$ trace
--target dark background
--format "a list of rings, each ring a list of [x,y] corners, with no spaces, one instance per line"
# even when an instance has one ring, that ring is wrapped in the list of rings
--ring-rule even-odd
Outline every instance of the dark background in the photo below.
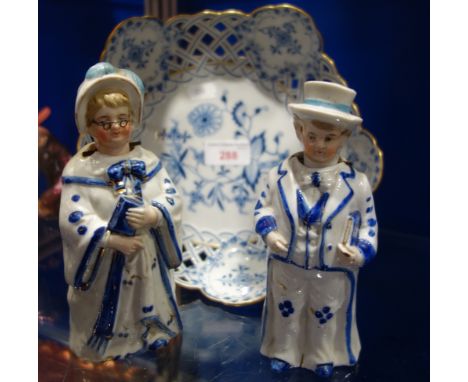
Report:
[[[429,374],[429,2],[418,0],[335,0],[319,1],[292,1],[312,16],[323,37],[325,51],[335,62],[340,73],[358,93],[356,100],[364,120],[364,126],[375,135],[384,153],[384,178],[375,195],[380,232],[380,249],[376,260],[360,275],[358,313],[363,349],[361,360],[363,371],[361,381],[427,381]],[[87,69],[98,60],[106,39],[116,24],[126,18],[144,14],[143,0],[99,0],[39,0],[39,109],[50,105],[53,115],[43,124],[74,154],[78,135],[74,122],[74,106],[76,91]],[[273,1],[199,1],[179,0],[179,13],[195,13],[205,9],[223,10],[233,8],[249,12],[262,5],[284,3]],[[40,192],[45,185],[40,177]]]

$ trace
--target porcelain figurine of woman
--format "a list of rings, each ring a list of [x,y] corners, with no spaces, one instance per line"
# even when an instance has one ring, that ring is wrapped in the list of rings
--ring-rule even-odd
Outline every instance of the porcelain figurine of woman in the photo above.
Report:
[[[141,79],[131,71],[117,68],[108,63],[100,63],[91,67],[78,90],[75,108],[76,123],[81,134],[89,133],[94,141],[86,145],[69,161],[64,170],[59,222],[63,243],[65,277],[69,287],[67,296],[70,310],[70,348],[81,358],[95,362],[120,358],[143,349],[159,349],[181,333],[182,325],[173,293],[172,279],[169,270],[181,264],[181,255],[178,240],[182,203],[173,183],[155,155],[131,140],[142,121],[144,89]]]
[[[377,223],[371,187],[365,175],[340,159],[340,151],[354,129],[359,127],[363,120],[350,112],[356,92],[344,86],[320,81],[311,81],[304,84],[304,103],[288,104],[293,115],[296,135],[303,144],[304,151],[292,155],[269,173],[267,187],[260,197],[255,209],[256,232],[261,235],[268,248],[268,267],[267,298],[264,306],[261,353],[270,358],[272,370],[280,372],[293,367],[300,367],[313,370],[318,376],[331,377],[335,366],[351,366],[357,363],[361,347],[355,318],[356,290],[359,269],[366,264],[377,254]]]

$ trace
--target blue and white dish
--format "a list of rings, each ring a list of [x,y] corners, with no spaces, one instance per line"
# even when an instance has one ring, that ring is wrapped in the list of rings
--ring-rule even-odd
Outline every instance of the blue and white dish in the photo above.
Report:
[[[138,137],[144,147],[153,151],[159,156],[184,199],[184,264],[175,273],[176,283],[184,287],[199,289],[208,297],[227,305],[240,305],[260,301],[265,295],[266,255],[262,241],[254,232],[252,213],[256,199],[262,190],[266,172],[289,155],[302,149],[293,131],[292,118],[286,107],[288,103],[302,98],[302,84],[307,80],[323,80],[344,83],[333,62],[323,51],[322,38],[311,17],[298,8],[287,5],[261,7],[251,14],[234,11],[218,12],[206,11],[198,14],[177,16],[162,24],[159,20],[146,17],[136,17],[121,22],[109,37],[100,59],[136,72],[142,79],[146,87],[143,123]],[[345,159],[353,162],[358,170],[365,172],[374,188],[380,183],[383,169],[382,153],[371,133],[363,129],[349,140],[349,145],[344,149]],[[226,161],[210,162],[224,147],[228,155]]]

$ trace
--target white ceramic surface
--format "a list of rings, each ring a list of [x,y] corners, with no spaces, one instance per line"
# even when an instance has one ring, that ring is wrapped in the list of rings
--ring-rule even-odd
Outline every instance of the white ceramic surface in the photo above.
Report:
[[[241,231],[255,236],[252,216],[255,202],[261,190],[264,176],[269,169],[300,148],[292,127],[292,118],[287,110],[287,103],[302,99],[302,82],[313,79],[344,83],[333,63],[323,51],[321,36],[312,19],[300,9],[286,5],[261,7],[249,15],[237,11],[215,12],[208,11],[193,15],[176,16],[163,25],[159,20],[139,17],[128,19],[119,24],[109,37],[101,59],[136,72],[142,79],[146,87],[143,125],[139,136],[143,146],[153,151],[160,157],[182,196],[184,203],[183,220],[186,225],[184,244],[188,249],[191,235],[195,233],[203,241],[210,234],[217,243],[223,242],[223,235],[237,237]],[[208,297],[226,304],[245,304],[257,301],[265,295],[264,280],[248,278],[235,278],[232,272],[252,261],[242,245],[234,244],[227,248],[219,247],[206,250],[206,256],[200,259],[195,251],[184,251],[184,260],[196,259],[192,267],[181,266],[176,273],[176,282],[185,287],[200,289]],[[382,174],[382,154],[374,138],[365,130],[349,140],[349,145],[344,150],[348,159],[357,164],[357,169],[365,172],[374,187],[379,184]],[[250,164],[245,165],[210,166],[205,164],[205,144],[220,143],[244,142],[251,154]],[[249,268],[250,275],[266,273],[266,253],[262,250],[257,263]],[[219,281],[230,277],[233,285],[240,281],[238,286],[231,288]],[[214,265],[208,259],[218,261],[216,272],[207,270]],[[244,290],[244,284],[250,284],[250,288]]]

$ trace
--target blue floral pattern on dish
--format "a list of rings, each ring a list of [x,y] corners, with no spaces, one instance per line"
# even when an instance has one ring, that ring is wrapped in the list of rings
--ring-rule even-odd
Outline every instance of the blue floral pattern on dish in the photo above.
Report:
[[[200,137],[203,137],[214,134],[215,132],[221,128],[223,120],[223,114],[221,109],[219,109],[216,105],[212,104],[205,103],[194,108],[188,115],[188,120],[192,126],[195,134]]]
[[[271,26],[259,29],[261,32],[266,34],[274,40],[274,44],[270,44],[271,53],[280,55],[285,53],[290,54],[299,54],[301,51],[301,46],[297,38],[294,38],[293,35],[296,31],[293,24],[290,22],[286,22],[281,26]]]
[[[250,164],[242,167],[221,166],[210,166],[211,171],[207,172],[204,160],[204,152],[191,146],[191,141],[193,137],[190,133],[181,131],[179,121],[173,120],[171,128],[160,133],[160,137],[165,140],[164,151],[161,156],[164,165],[174,182],[188,201],[187,208],[193,212],[197,212],[197,206],[214,207],[224,212],[228,204],[234,204],[240,213],[247,214],[246,208],[256,200],[256,187],[262,174],[289,156],[289,151],[281,149],[281,143],[282,133],[275,134],[268,145],[267,134],[265,130],[253,134],[255,118],[269,110],[264,106],[249,107],[243,100],[235,101],[231,107],[227,90],[220,96],[220,108],[212,103],[202,103],[191,110],[187,117],[193,129],[193,135],[206,137],[215,134],[220,129],[225,118],[231,118],[236,128],[233,134],[235,138],[250,142],[251,158]],[[193,179],[193,182],[181,184],[181,179]]]
[[[235,304],[252,303],[264,297],[266,292],[266,269],[264,265],[266,261],[266,254],[264,242],[250,231],[246,230],[235,233],[225,232],[218,235],[208,231],[200,231],[192,225],[183,224],[182,263],[175,271],[175,279],[178,284],[194,286],[211,299],[229,304]]]
[[[248,287],[265,281],[266,277],[265,274],[257,273],[252,273],[247,266],[239,265],[237,269],[233,269],[231,272],[226,275],[223,275],[219,280],[223,286],[234,287],[232,286],[241,287],[245,286]]]

